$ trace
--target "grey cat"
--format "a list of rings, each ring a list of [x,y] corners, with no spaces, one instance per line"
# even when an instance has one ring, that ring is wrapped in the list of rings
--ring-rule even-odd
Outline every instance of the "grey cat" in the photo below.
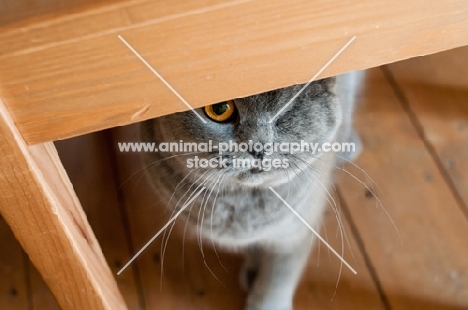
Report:
[[[158,196],[166,199],[174,213],[203,186],[207,189],[182,213],[188,218],[192,228],[200,237],[210,239],[219,245],[245,253],[245,259],[240,276],[241,284],[248,292],[246,310],[291,310],[294,293],[306,263],[314,237],[311,232],[284,204],[269,188],[270,186],[281,196],[313,227],[318,230],[322,213],[329,200],[327,188],[332,184],[332,171],[339,160],[351,160],[359,152],[360,144],[351,127],[351,117],[356,91],[362,76],[361,71],[342,75],[313,82],[269,124],[269,120],[304,86],[297,85],[227,102],[196,110],[205,120],[205,124],[191,111],[173,114],[144,122],[141,129],[142,140],[156,143],[184,141],[202,143],[211,140],[214,145],[227,141],[259,143],[287,143],[304,141],[317,143],[351,141],[356,143],[356,150],[347,153],[319,152],[315,154],[305,151],[296,153],[280,151],[269,152],[253,150],[247,152],[228,150],[221,155],[216,151],[185,154],[179,153],[145,153],[145,161],[149,178]],[[276,160],[289,165],[269,170],[260,167],[240,168],[234,164],[236,159],[261,160]],[[214,168],[187,168],[187,159],[195,157],[210,159],[217,158],[225,160],[226,167]],[[217,119],[231,108],[230,117]]]

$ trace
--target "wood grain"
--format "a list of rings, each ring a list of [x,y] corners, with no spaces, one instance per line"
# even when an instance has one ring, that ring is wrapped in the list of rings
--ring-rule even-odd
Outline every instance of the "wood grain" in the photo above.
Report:
[[[362,95],[365,104],[359,107],[356,117],[356,125],[364,140],[365,150],[356,163],[374,180],[373,190],[384,206],[380,206],[376,198],[359,182],[345,173],[339,185],[346,203],[349,207],[352,219],[363,241],[364,246],[390,305],[392,309],[464,309],[468,307],[468,268],[466,240],[468,233],[468,222],[444,178],[388,82],[378,68],[369,71],[366,87]],[[356,177],[369,184],[371,183],[359,169],[350,170]]]
[[[424,137],[433,148],[442,166],[462,201],[464,210],[468,214],[468,91],[468,49],[466,47],[447,52],[422,58],[418,58],[402,63],[395,63],[387,68],[393,73],[395,81],[405,97],[410,109],[414,114],[415,120],[421,127]]]
[[[0,186],[2,190],[0,197],[0,212],[13,231],[16,237],[42,275],[63,309],[124,309],[125,305],[103,256],[100,248],[88,224],[79,202],[74,193],[70,182],[60,162],[54,146],[51,142],[30,147],[26,146],[4,105],[0,101],[0,166],[2,173],[0,177]]]
[[[18,0],[14,1],[0,1],[0,10],[2,13],[0,16],[0,27],[7,28],[21,27],[32,22],[44,21],[56,18],[61,16],[75,14],[84,10],[92,8],[94,9],[107,2],[112,2],[109,0],[39,0],[35,1],[23,0]],[[115,2],[117,0],[111,0]]]
[[[228,2],[217,0],[200,0],[187,2],[157,1],[127,1],[84,9],[73,14],[54,15],[51,19],[27,23],[25,19],[20,26],[0,29],[0,92],[25,140],[30,144],[70,137],[97,130],[126,124],[187,109],[118,39],[120,34],[194,107],[261,92],[309,80],[353,35],[358,38],[320,77],[325,77],[352,70],[367,68],[419,55],[432,53],[468,44],[468,9],[464,0],[436,1],[330,1],[312,2],[305,0],[282,2],[240,0]]]

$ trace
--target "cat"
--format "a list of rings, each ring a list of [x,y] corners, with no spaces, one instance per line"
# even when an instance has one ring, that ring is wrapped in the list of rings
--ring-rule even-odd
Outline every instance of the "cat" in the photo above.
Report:
[[[267,148],[243,152],[231,149],[220,154],[218,150],[182,153],[172,152],[144,153],[147,175],[157,195],[166,199],[174,213],[202,187],[206,187],[205,194],[199,195],[183,213],[188,220],[193,231],[223,247],[244,253],[245,259],[240,274],[241,285],[248,291],[246,310],[292,310],[295,290],[307,261],[314,238],[312,232],[284,204],[270,189],[270,187],[282,197],[313,227],[317,229],[324,209],[328,204],[327,189],[332,183],[332,171],[339,161],[352,160],[360,152],[361,144],[351,125],[354,99],[362,78],[362,73],[357,71],[335,77],[314,81],[271,122],[269,122],[304,85],[295,85],[243,98],[236,99],[194,110],[207,122],[203,123],[193,111],[172,114],[143,122],[141,126],[142,141],[161,143],[181,141],[203,143],[211,140],[214,145],[230,142],[266,145],[270,143],[314,142],[320,144],[347,141],[355,143],[356,149],[345,152],[286,152],[279,150],[266,152]],[[188,167],[188,159],[196,157],[208,159],[216,158],[224,161],[225,166],[213,168]],[[265,167],[240,167],[234,165],[237,159],[277,161],[281,163],[280,167],[269,169]]]

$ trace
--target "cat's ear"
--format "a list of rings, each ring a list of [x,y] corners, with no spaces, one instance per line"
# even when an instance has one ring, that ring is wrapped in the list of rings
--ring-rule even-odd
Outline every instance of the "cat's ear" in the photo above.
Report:
[[[326,86],[329,89],[334,89],[334,88],[336,85],[336,77],[331,77],[323,79],[321,81],[325,87]]]
[[[330,77],[328,78],[327,78],[320,80],[322,87],[323,87],[328,91],[333,93],[336,94],[336,91],[337,81],[336,77]]]

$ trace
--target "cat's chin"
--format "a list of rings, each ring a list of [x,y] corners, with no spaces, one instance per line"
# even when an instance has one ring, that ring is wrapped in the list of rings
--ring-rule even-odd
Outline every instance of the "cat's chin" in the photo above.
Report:
[[[237,182],[241,185],[247,187],[263,187],[264,185],[264,181],[262,177],[258,176],[253,176],[251,177],[239,177],[237,178]]]
[[[273,187],[287,183],[288,179],[275,176],[270,172],[256,173],[251,173],[247,171],[239,174],[236,178],[236,180],[240,185],[251,188],[264,188]]]

